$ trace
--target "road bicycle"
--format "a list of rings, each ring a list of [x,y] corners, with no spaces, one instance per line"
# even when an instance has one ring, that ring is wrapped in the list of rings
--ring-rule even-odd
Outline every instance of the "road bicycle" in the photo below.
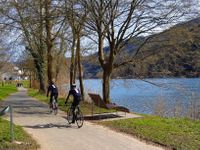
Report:
[[[79,107],[79,105],[75,107],[75,112],[74,110],[75,115],[74,118],[75,116],[75,121],[79,129],[80,128],[83,126],[84,118],[82,113]],[[73,114],[72,109],[73,111],[73,106],[72,106],[68,109],[67,114],[67,120],[69,124],[71,124],[73,119]]]
[[[52,108],[51,106],[52,111],[54,114],[55,116],[58,112],[58,105],[54,96],[52,98]]]

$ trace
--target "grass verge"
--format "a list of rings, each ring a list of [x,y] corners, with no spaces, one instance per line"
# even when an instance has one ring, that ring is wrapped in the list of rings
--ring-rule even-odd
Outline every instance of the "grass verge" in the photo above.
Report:
[[[28,91],[28,95],[37,99],[43,102],[48,103],[49,103],[49,98],[47,98],[45,94],[42,94],[37,91],[39,90],[33,89],[29,89]],[[91,115],[92,107],[92,105],[86,102],[81,102],[80,104],[80,108],[84,115]],[[64,104],[65,100],[64,98],[59,98],[58,101],[58,105],[61,110],[66,112],[69,108],[71,106],[72,100],[72,99],[69,100],[67,106]],[[98,107],[94,105],[93,107],[93,111],[94,115],[96,113],[103,113],[112,112],[115,110],[110,110]]]
[[[142,118],[127,119],[123,120],[111,121],[100,122],[99,124],[106,126],[115,130],[127,133],[144,140],[151,141],[151,142],[160,144],[172,149],[181,150],[196,150],[200,149],[200,121],[193,121],[186,119],[168,118],[164,118],[152,116],[146,116]]]
[[[39,147],[35,141],[31,138],[31,136],[26,133],[22,128],[22,127],[14,125],[14,135],[15,141],[19,141],[17,143],[15,142],[11,143],[10,140],[10,126],[9,121],[5,120],[1,118],[0,119],[0,150],[27,150],[27,149],[31,150],[35,150]],[[12,84],[5,84],[4,86],[0,86],[0,101],[4,99],[12,93],[17,92],[17,90],[16,85]]]
[[[17,92],[17,89],[15,85],[11,84],[5,84],[4,86],[0,86],[0,101],[4,99],[12,93]]]
[[[14,125],[14,135],[15,141],[19,141],[11,143],[10,140],[10,133],[9,122],[0,118],[0,150],[34,150],[38,149],[39,146],[37,144],[31,137],[31,136],[26,133],[22,128],[22,127]]]

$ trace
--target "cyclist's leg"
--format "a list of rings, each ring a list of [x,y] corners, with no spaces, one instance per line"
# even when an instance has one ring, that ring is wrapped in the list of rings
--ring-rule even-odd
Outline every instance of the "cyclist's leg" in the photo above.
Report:
[[[57,100],[58,98],[58,94],[54,94],[54,96],[56,103],[59,101]]]
[[[72,123],[75,123],[75,118],[76,120],[75,115],[75,110],[78,104],[79,104],[75,99],[72,104],[72,108],[73,116]]]
[[[56,103],[56,107],[58,107],[58,99],[57,101],[58,97],[58,94],[55,94],[54,96]]]
[[[51,109],[52,107],[53,95],[52,93],[50,96],[50,100],[49,105]]]
[[[75,107],[72,103],[72,112],[73,116],[72,119],[72,123],[75,123]]]

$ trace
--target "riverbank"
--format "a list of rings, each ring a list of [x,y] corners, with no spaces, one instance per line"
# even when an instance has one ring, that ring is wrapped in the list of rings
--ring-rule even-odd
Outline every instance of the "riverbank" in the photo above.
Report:
[[[124,106],[128,108],[132,111],[141,114],[145,114],[160,115],[174,117],[186,117],[190,118],[191,117],[195,119],[198,118],[198,114],[194,113],[200,111],[198,106],[200,105],[200,95],[199,91],[200,87],[200,78],[164,78],[160,79],[146,79],[142,80],[132,79],[125,79],[111,80],[110,85],[110,98],[113,103]],[[89,93],[97,93],[101,95],[102,93],[101,89],[102,89],[102,80],[84,80],[85,91]]]
[[[80,108],[84,115],[91,115],[93,110],[94,115],[96,113],[103,113],[112,112],[116,110],[110,110],[103,108],[98,107],[94,105],[93,106],[90,104],[86,102],[81,102],[80,104]],[[37,89],[33,89],[29,88],[28,91],[28,95],[37,99],[40,101],[41,101],[48,104],[49,102],[49,97],[45,97],[47,96],[44,94],[39,93]],[[72,101],[71,96],[66,106],[65,103],[65,98],[58,98],[58,105],[59,109],[66,112],[69,108],[71,105]]]
[[[174,118],[165,118],[153,116],[150,116],[144,115],[143,118],[138,118],[126,119],[111,121],[96,121],[94,122],[100,125],[106,126],[116,131],[126,133],[145,141],[150,142],[164,146],[171,149],[190,150],[195,150],[200,148],[200,121],[193,121],[188,119]],[[29,96],[33,96],[38,99],[39,99],[44,102],[48,103],[48,99],[43,95],[38,93],[37,90],[29,89]],[[91,112],[91,106],[87,104],[82,103],[81,108],[81,110],[84,110],[84,114],[92,113]],[[64,106],[64,99],[59,99],[59,108],[60,108],[66,111],[67,110]],[[94,111],[99,112],[99,108],[96,107]],[[100,112],[103,113],[104,111]]]
[[[109,121],[99,122],[98,124],[109,127],[111,129],[131,135],[145,141],[149,142],[149,141],[160,145],[165,146],[171,149],[178,150],[196,150],[200,149],[200,121],[193,121],[188,119],[180,118],[164,118],[153,116],[145,116],[142,118],[138,118],[121,120]]]

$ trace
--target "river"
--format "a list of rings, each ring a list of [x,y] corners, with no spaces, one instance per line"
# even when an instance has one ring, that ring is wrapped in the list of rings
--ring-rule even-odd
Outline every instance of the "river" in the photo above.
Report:
[[[163,78],[161,79],[147,79],[143,80],[131,79],[117,79],[111,80],[111,92],[110,94],[112,102],[122,105],[128,108],[134,112],[146,114],[152,114],[159,110],[157,107],[160,107],[160,109],[164,109],[165,106],[166,111],[171,112],[176,108],[181,106],[185,113],[187,108],[193,105],[200,105],[200,78]],[[84,84],[87,92],[98,93],[102,96],[102,80],[98,79],[87,79],[89,80],[84,80]]]

